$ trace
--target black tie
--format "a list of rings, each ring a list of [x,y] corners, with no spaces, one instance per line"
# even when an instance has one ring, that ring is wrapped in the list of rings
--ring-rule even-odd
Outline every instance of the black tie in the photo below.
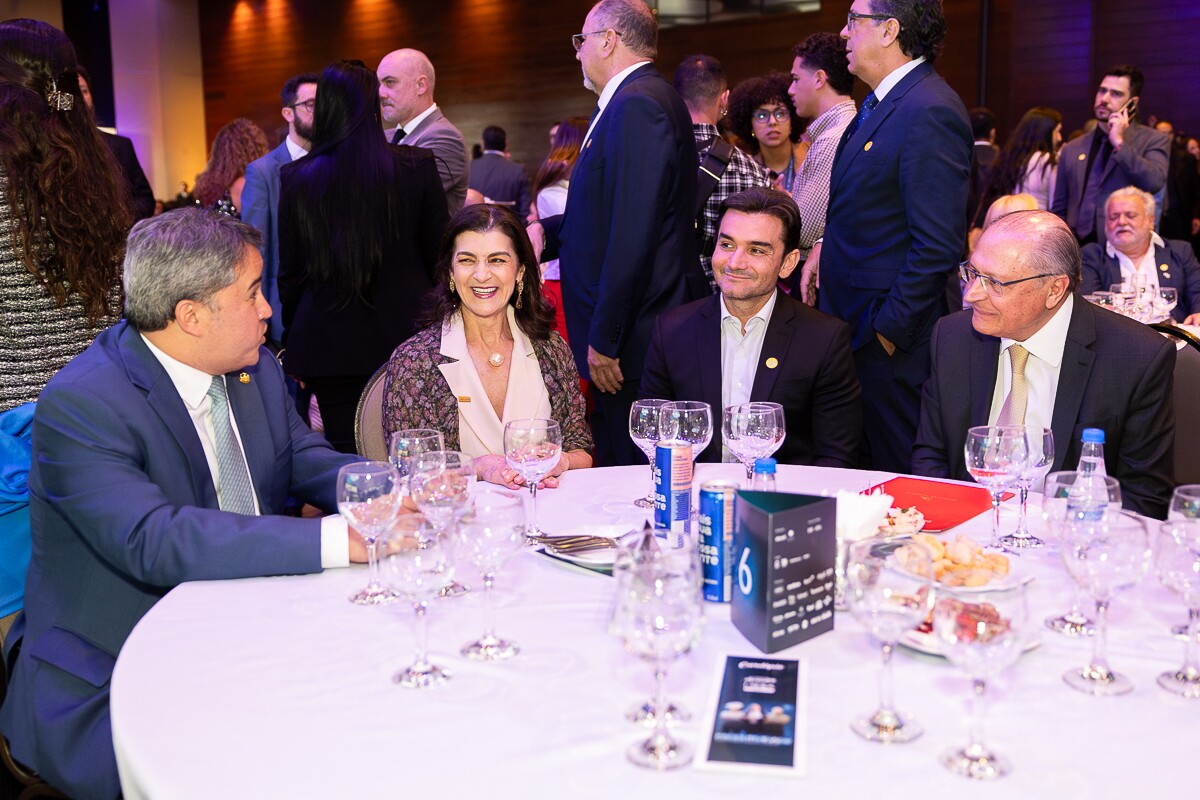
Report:
[[[397,126],[391,141],[392,144],[400,144],[405,137],[406,133],[402,126]]]
[[[872,112],[877,106],[879,101],[872,91],[865,99],[850,127],[847,137],[848,140],[869,117]]]

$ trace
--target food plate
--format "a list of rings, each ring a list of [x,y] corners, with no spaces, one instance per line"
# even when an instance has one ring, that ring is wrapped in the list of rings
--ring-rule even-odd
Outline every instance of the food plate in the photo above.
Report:
[[[942,644],[935,634],[917,629],[913,629],[902,634],[899,640],[899,644],[914,651],[937,657],[945,657]],[[1041,643],[1040,640],[1034,639],[1025,645],[1022,652],[1028,652],[1039,647]]]

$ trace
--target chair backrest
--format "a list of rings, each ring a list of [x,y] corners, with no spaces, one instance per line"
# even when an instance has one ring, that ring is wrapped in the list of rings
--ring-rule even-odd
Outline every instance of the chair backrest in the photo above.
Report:
[[[383,423],[383,399],[386,386],[386,363],[368,381],[358,404],[355,419],[355,440],[357,452],[367,459],[377,461],[388,461],[388,446]]]
[[[1174,458],[1175,480],[1178,485],[1200,483],[1200,414],[1195,413],[1197,400],[1200,396],[1200,340],[1189,332],[1172,326],[1154,325],[1155,330],[1186,344],[1178,350],[1174,375],[1174,397],[1175,419]]]

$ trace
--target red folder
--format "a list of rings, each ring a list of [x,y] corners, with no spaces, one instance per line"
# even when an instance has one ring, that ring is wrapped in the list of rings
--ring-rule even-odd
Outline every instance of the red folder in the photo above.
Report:
[[[924,532],[940,533],[991,509],[990,493],[983,487],[941,482],[927,479],[911,477],[897,477],[868,489],[867,493],[879,490],[893,497],[893,506],[899,508],[914,506],[925,516]],[[1013,497],[1012,493],[1005,493],[1002,499]]]

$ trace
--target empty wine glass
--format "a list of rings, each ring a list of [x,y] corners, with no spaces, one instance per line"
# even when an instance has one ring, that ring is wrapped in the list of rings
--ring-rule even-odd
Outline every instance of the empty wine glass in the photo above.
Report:
[[[537,525],[537,484],[557,466],[562,454],[562,436],[559,424],[552,419],[526,419],[510,421],[505,425],[503,437],[506,463],[526,480],[529,486],[531,499],[527,532],[528,536],[541,536],[545,533]]]
[[[933,610],[933,630],[947,658],[968,674],[973,685],[968,745],[945,751],[941,758],[943,765],[957,774],[974,779],[986,780],[1005,776],[1011,769],[1009,762],[983,744],[982,735],[987,682],[1015,662],[1024,649],[1028,617],[1025,582],[1009,579],[976,588],[959,587],[955,588],[939,587],[939,596]]]
[[[1200,661],[1196,654],[1197,637],[1200,633],[1200,520],[1195,519],[1172,520],[1162,524],[1156,555],[1156,566],[1161,583],[1180,596],[1188,611],[1188,622],[1185,628],[1185,657],[1183,666],[1177,670],[1164,672],[1157,679],[1158,684],[1166,690],[1190,699],[1200,698]]]
[[[367,546],[369,580],[367,586],[349,597],[351,602],[361,605],[377,605],[389,603],[396,599],[397,594],[381,584],[377,550],[378,540],[388,529],[399,512],[402,496],[399,476],[395,468],[385,462],[358,462],[343,466],[339,471],[336,490],[338,510],[351,526],[359,532]]]
[[[477,492],[471,507],[459,522],[459,536],[462,552],[470,563],[478,569],[484,582],[484,602],[486,617],[486,630],[480,638],[462,647],[460,652],[468,658],[485,661],[495,661],[510,658],[519,652],[518,645],[495,636],[495,612],[492,595],[496,573],[511,556],[524,548],[525,540],[523,504],[520,497],[493,491]]]
[[[1133,684],[1128,678],[1112,671],[1107,664],[1107,621],[1109,604],[1117,593],[1136,584],[1150,566],[1151,550],[1145,520],[1129,512],[1107,513],[1099,518],[1071,517],[1064,526],[1061,547],[1061,555],[1068,572],[1074,580],[1087,590],[1095,602],[1096,631],[1092,661],[1084,668],[1068,670],[1063,676],[1065,682],[1077,690],[1099,696],[1119,695],[1133,690]]]
[[[647,457],[649,464],[651,481],[650,490],[646,497],[639,498],[633,502],[637,507],[652,509],[654,505],[654,482],[655,450],[657,443],[662,439],[659,435],[660,408],[670,401],[663,399],[642,399],[634,402],[630,410],[629,429],[631,438],[635,444]]]
[[[755,405],[769,407],[775,412],[777,423],[776,439],[774,445],[764,457],[770,457],[781,447],[786,437],[786,420],[783,406],[779,403],[763,401],[755,401]]]
[[[902,634],[914,628],[926,619],[933,603],[932,566],[927,550],[920,547],[910,547],[902,564],[895,555],[895,540],[867,539],[849,544],[846,573],[849,604],[853,615],[863,623],[881,646],[883,665],[880,684],[880,705],[870,716],[853,720],[850,726],[854,732],[868,740],[887,743],[911,742],[923,733],[923,727],[910,716],[897,711],[893,703],[892,653]]]
[[[1168,515],[1168,520],[1183,519],[1200,519],[1200,484],[1189,484],[1176,487],[1173,493],[1169,508]]]
[[[432,429],[405,429],[395,433],[392,438],[389,451],[390,461],[400,474],[402,493],[406,496],[411,494],[409,482],[413,466],[413,458],[422,453],[444,450],[443,436],[440,432]]]
[[[977,426],[969,429],[964,447],[966,467],[969,474],[989,491],[993,507],[992,537],[994,542],[999,536],[1000,504],[1004,491],[1015,483],[1025,467],[1027,448],[1024,426]]]
[[[752,479],[755,460],[770,455],[778,446],[778,419],[774,408],[762,403],[746,403],[729,406],[723,410],[722,421],[722,433],[725,446],[745,467],[748,481]]]
[[[1153,296],[1154,320],[1166,320],[1170,319],[1172,311],[1176,308],[1178,301],[1178,290],[1173,287],[1160,287]]]
[[[459,451],[431,451],[415,455],[410,480],[412,496],[421,512],[444,540],[443,545],[448,552],[452,552],[453,540],[453,525],[464,512],[470,499],[471,488],[476,482],[474,459]],[[456,597],[468,592],[470,588],[454,580],[449,580],[441,593],[441,597]]]
[[[692,458],[694,462],[711,441],[713,433],[712,411],[708,403],[697,401],[673,401],[664,404],[660,410],[660,426],[659,430],[662,441],[670,440],[687,442],[692,445]]]
[[[999,543],[1006,548],[1019,549],[1042,547],[1046,542],[1029,532],[1027,521],[1027,505],[1029,490],[1048,473],[1053,463],[1054,455],[1054,439],[1052,431],[1047,428],[1026,426],[1026,459],[1016,479],[1016,484],[1019,490],[1020,510],[1017,529],[1013,533],[999,537]]]
[[[419,515],[412,514],[401,517],[386,540],[386,580],[395,591],[412,603],[416,618],[416,651],[413,663],[393,676],[393,681],[404,687],[422,689],[443,683],[451,677],[449,672],[430,662],[428,655],[428,631],[427,612],[430,603],[453,576],[453,563],[446,549],[443,537]]]

